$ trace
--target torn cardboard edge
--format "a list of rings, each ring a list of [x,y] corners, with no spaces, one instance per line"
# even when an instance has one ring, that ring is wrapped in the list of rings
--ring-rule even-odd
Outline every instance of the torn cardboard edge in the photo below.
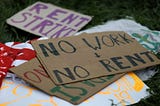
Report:
[[[130,37],[127,33],[120,31],[113,31],[109,32],[103,32],[93,33],[87,34],[87,33],[77,36],[67,37],[54,39],[50,39],[38,41],[33,41],[32,44],[34,48],[37,53],[37,56],[40,61],[43,65],[47,72],[50,76],[54,83],[58,85],[70,83],[99,77],[109,75],[137,70],[147,67],[159,64],[160,60],[154,55],[137,42],[134,38]]]
[[[22,30],[26,31],[35,35],[44,36],[52,38],[62,37],[66,36],[70,36],[74,34],[89,22],[91,21],[92,17],[90,16],[79,13],[76,12],[71,10],[62,8],[51,4],[49,3],[37,2],[29,6],[23,10],[17,13],[8,19],[7,18],[7,23]]]
[[[36,58],[35,58],[27,62],[16,67],[11,68],[10,70],[23,79],[28,82],[32,85],[50,95],[56,96],[73,104],[79,104],[85,100],[92,96],[107,86],[114,81],[118,79],[124,75],[124,73],[122,74],[113,75],[102,77],[97,78],[80,82],[75,83],[67,84],[60,86],[56,86],[52,81],[45,71],[42,66]]]

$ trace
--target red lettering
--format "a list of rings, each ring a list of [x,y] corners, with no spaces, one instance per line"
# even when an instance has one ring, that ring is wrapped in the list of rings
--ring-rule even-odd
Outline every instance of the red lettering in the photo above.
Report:
[[[40,66],[38,67],[42,69],[33,69],[36,73],[38,73],[43,76],[47,78],[49,78],[48,74],[46,73],[43,66],[39,65]]]
[[[24,77],[29,80],[36,83],[40,83],[41,81],[40,77],[35,73],[30,71],[24,73]]]

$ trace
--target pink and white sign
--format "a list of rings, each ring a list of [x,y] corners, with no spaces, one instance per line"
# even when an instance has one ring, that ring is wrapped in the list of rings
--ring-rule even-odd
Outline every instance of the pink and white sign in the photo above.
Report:
[[[36,2],[36,3],[30,6],[16,14],[8,19],[7,18],[7,23],[11,25],[21,29],[39,36],[44,36],[52,38],[62,37],[67,36],[73,35],[74,34],[89,22],[92,18],[92,17],[75,12],[70,10],[61,8],[51,4],[47,3],[40,2]]]

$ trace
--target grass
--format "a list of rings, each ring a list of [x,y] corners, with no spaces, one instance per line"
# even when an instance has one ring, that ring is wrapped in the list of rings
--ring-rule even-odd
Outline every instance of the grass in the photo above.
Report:
[[[96,25],[102,24],[107,21],[109,20],[113,20],[118,19],[131,17],[139,23],[153,30],[159,30],[160,32],[160,0],[39,0],[42,1],[47,2],[66,8],[71,9],[78,12],[89,15],[94,16],[93,20],[81,30],[92,27]],[[37,1],[38,0],[1,0],[0,5],[0,42],[5,43],[5,42],[14,41],[19,41],[23,42],[27,40],[35,38],[36,36],[30,34],[19,29],[13,27],[6,24],[6,19],[10,17],[16,13],[17,12],[23,9]],[[158,73],[150,79],[149,80],[145,82],[150,88],[149,92],[152,94],[149,98],[141,100],[139,103],[133,105],[136,106],[156,106],[160,104],[160,80],[160,68],[158,65],[157,67]],[[159,56],[158,53],[157,56]]]

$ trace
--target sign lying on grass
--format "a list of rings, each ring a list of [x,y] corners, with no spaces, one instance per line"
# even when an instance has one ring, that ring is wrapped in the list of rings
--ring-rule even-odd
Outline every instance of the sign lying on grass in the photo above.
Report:
[[[7,23],[11,25],[26,31],[32,33],[36,35],[49,37],[54,38],[67,36],[72,35],[74,34],[91,20],[91,17],[86,15],[81,14],[76,12],[58,7],[54,5],[41,2],[36,2],[36,3],[21,11],[13,16],[7,20]]]
[[[73,83],[60,86],[56,86],[52,81],[45,71],[42,66],[36,58],[32,59],[32,60],[21,65],[10,69],[13,72],[22,78],[36,87],[51,95],[53,95],[61,98],[74,104],[78,104],[85,100],[96,93],[101,90],[112,82],[118,79],[125,74],[120,74],[107,76],[93,79],[80,82]]]
[[[139,69],[158,64],[160,63],[160,60],[154,55],[141,46],[136,40],[132,38],[127,34],[123,32],[101,32],[103,33],[83,34],[79,36],[66,37],[62,38],[52,39],[37,41],[32,42],[32,44],[37,53],[37,56],[43,65],[49,75],[53,81],[57,84],[64,84],[79,81],[98,77],[108,75],[127,72]]]

